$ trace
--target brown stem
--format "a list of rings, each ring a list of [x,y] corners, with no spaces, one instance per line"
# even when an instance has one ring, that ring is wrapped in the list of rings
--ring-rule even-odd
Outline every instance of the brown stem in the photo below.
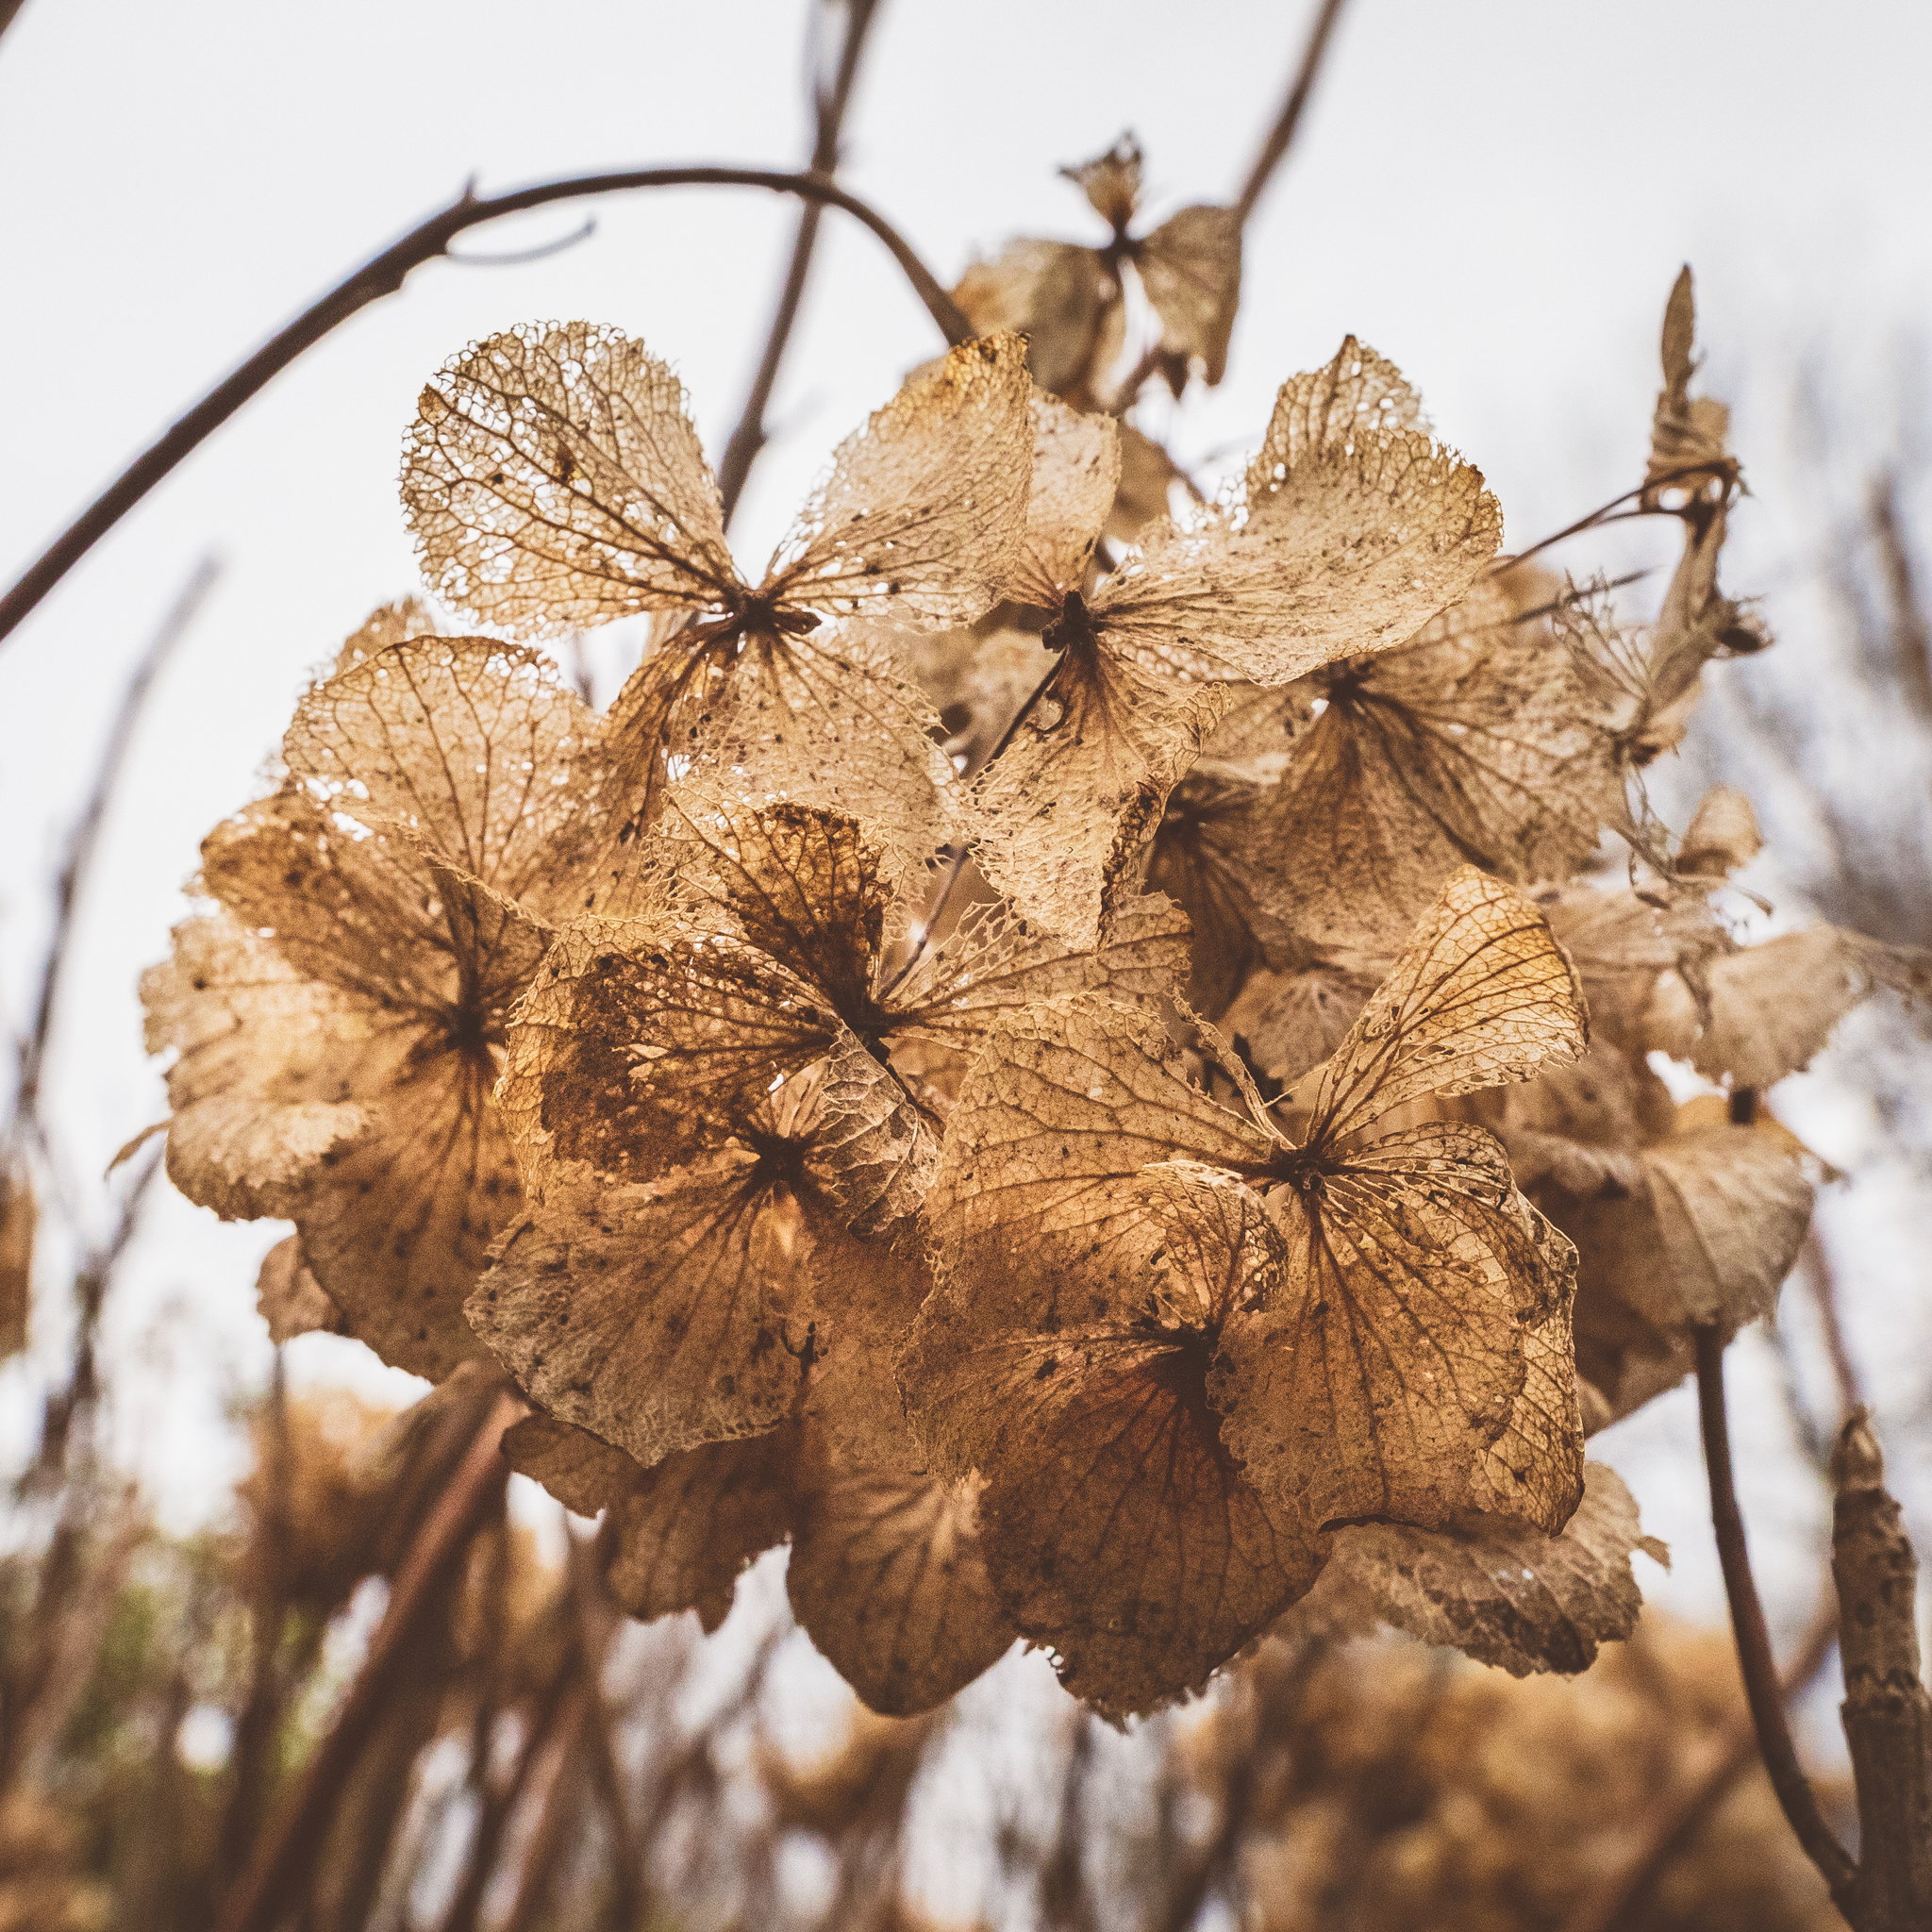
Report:
[[[1612,1932],[1636,1917],[1659,1875],[1687,1847],[1713,1811],[1759,1756],[1755,1729],[1747,1710],[1722,1727],[1696,1762],[1657,1802],[1624,1860],[1591,1889],[1564,1922],[1560,1932]],[[1839,1630],[1838,1607],[1834,1602],[1821,1609],[1799,1650],[1780,1678],[1780,1695],[1788,1702],[1811,1682],[1829,1657]]]
[[[765,416],[799,310],[818,237],[823,209],[819,203],[808,201],[803,206],[777,308],[742,413],[727,442],[718,472],[724,516],[728,526],[751,470],[766,441]],[[878,0],[849,0],[839,66],[830,91],[814,90],[815,135],[809,170],[828,181],[838,166],[841,132],[866,36],[877,12]]]
[[[1899,511],[1897,475],[1884,471],[1872,481],[1870,495],[1870,522],[1879,553],[1890,618],[1890,645],[1900,683],[1923,722],[1932,722],[1932,625],[1916,582],[1916,574]]]
[[[134,667],[101,754],[91,792],[69,834],[66,853],[56,886],[54,924],[42,966],[32,1027],[22,1045],[14,1120],[20,1130],[33,1131],[38,1120],[39,1098],[62,976],[69,953],[75,912],[106,818],[141,716],[159,671],[181,642],[220,574],[220,563],[210,556],[198,562]]]
[[[1836,1486],[1832,1565],[1840,1606],[1845,1694],[1841,1718],[1854,1771],[1859,1820],[1860,1859],[1844,1910],[1859,1932],[1900,1932],[1932,1924],[1932,1703],[1922,1681],[1914,1612],[1917,1562],[1896,1502],[1885,1490],[1883,1456],[1862,1407],[1845,1420],[1832,1463]]]
[[[8,637],[76,562],[188,455],[292,361],[359,310],[400,290],[411,270],[446,254],[454,237],[489,221],[573,199],[636,190],[698,186],[757,188],[838,208],[860,222],[886,245],[950,344],[970,340],[974,329],[909,245],[874,208],[818,175],[720,166],[692,166],[620,171],[545,182],[483,198],[468,190],[366,262],[266,342],[172,426],[99,496],[0,599],[0,641]]]
[[[327,1822],[363,1748],[382,1723],[395,1668],[426,1608],[436,1601],[436,1587],[481,1521],[501,1498],[508,1471],[499,1449],[503,1432],[525,1411],[522,1398],[505,1390],[490,1407],[437,1505],[430,1512],[396,1576],[384,1615],[329,1733],[316,1748],[274,1827],[260,1842],[220,1913],[216,1932],[269,1932],[300,1893],[323,1848]]]
[[[1275,121],[1265,139],[1234,207],[1244,225],[1291,143],[1343,0],[1323,0],[1294,80]]]
[[[1715,1532],[1747,1701],[1761,1757],[1780,1804],[1803,1849],[1823,1875],[1842,1910],[1857,1870],[1824,1820],[1798,1761],[1787,1721],[1763,1612],[1750,1566],[1744,1528],[1735,1491],[1723,1378],[1724,1337],[1714,1325],[1700,1325],[1695,1331],[1699,1407]]]

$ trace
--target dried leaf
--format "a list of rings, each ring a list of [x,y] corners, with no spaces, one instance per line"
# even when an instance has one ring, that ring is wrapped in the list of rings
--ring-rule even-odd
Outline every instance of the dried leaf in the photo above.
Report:
[[[1368,1002],[1323,1077],[1308,1131],[1308,1144],[1335,1145],[1402,1104],[1429,1095],[1448,1096],[1529,1079],[1545,1067],[1575,1058],[1588,1045],[1587,1008],[1575,971],[1534,906],[1503,883],[1465,866],[1449,878],[1394,969]]]
[[[1797,1159],[1770,1137],[1740,1125],[1692,1129],[1635,1151],[1569,1143],[1560,1158],[1529,1136],[1511,1136],[1530,1174],[1583,1256],[1581,1300],[1609,1295],[1659,1333],[1672,1334],[1698,1323],[1717,1323],[1730,1332],[1771,1310],[1808,1227],[1813,1192]]]
[[[759,594],[776,606],[838,615],[914,616],[940,623],[969,622],[990,608],[1012,575],[1025,530],[1033,441],[1024,341],[1011,333],[976,338],[909,378],[897,395],[840,447],[832,468],[774,558]]]
[[[1738,463],[1727,454],[1728,408],[1713,399],[1689,397],[1688,386],[1694,370],[1695,308],[1691,272],[1687,265],[1677,276],[1667,305],[1661,338],[1661,357],[1665,384],[1657,401],[1646,479],[1646,500],[1655,500],[1672,491],[1694,501],[1714,484],[1726,490],[1737,475]]]
[[[296,1221],[308,1268],[360,1338],[391,1363],[438,1379],[479,1350],[459,1311],[490,1242],[517,1207],[519,1179],[492,1099],[507,1012],[535,972],[546,934],[515,902],[551,903],[576,856],[592,722],[532,654],[488,641],[427,638],[380,650],[306,693],[285,743],[289,784],[217,830],[204,845],[204,884],[231,916],[180,928],[175,960],[144,980],[152,1051],[175,1045],[169,1172],[188,1195],[227,1216],[284,1215]]]
[[[674,1451],[766,1432],[790,1416],[805,1392],[813,1355],[810,1301],[786,1264],[786,1238],[797,1210],[797,1152],[781,1142],[767,1153],[732,1148],[651,1181],[551,1183],[542,1206],[508,1229],[466,1307],[475,1332],[542,1409],[622,1447],[648,1468]]]
[[[1467,861],[1517,882],[1569,876],[1595,847],[1603,825],[1624,818],[1623,772],[1616,739],[1596,717],[1565,651],[1544,624],[1520,620],[1504,593],[1485,586],[1396,650],[1316,671],[1308,681],[1324,701],[1319,716],[1292,742],[1280,784],[1258,794],[1241,843],[1248,897],[1270,913],[1263,930],[1272,963],[1282,964],[1283,931],[1306,944],[1394,951],[1449,873]]]
[[[1130,131],[1123,133],[1109,149],[1083,163],[1065,166],[1058,172],[1082,189],[1094,211],[1118,231],[1124,230],[1137,209],[1141,186],[1143,157],[1138,141]]]
[[[1369,1524],[1334,1531],[1322,1576],[1288,1622],[1366,1629],[1384,1622],[1429,1644],[1450,1645],[1520,1678],[1539,1672],[1581,1673],[1594,1662],[1601,1643],[1627,1639],[1635,1627],[1641,1598],[1629,1563],[1635,1549],[1666,1560],[1662,1546],[1641,1533],[1636,1504],[1617,1474],[1602,1463],[1585,1464],[1583,1501],[1559,1535],[1552,1537],[1500,1520],[1463,1531],[1425,1531],[1399,1524]]]
[[[422,638],[373,653],[305,693],[283,742],[284,762],[313,802],[378,833],[375,845],[391,870],[383,884],[397,897],[412,891],[434,898],[446,882],[431,872],[435,860],[507,900],[552,916],[568,905],[575,868],[589,855],[591,808],[603,781],[603,752],[596,718],[559,680],[552,664],[529,652],[483,639]],[[494,962],[485,958],[460,962],[458,970],[489,979]],[[529,943],[511,925],[489,936],[497,946]],[[323,978],[335,941],[324,939],[311,967]]]
[[[1120,285],[1097,250],[1056,241],[1022,238],[1009,242],[993,260],[971,266],[952,291],[954,301],[981,333],[1015,331],[1027,337],[1029,365],[1034,381],[1049,394],[1087,397],[1113,356],[1106,344],[1120,331]]]
[[[1357,974],[1335,965],[1313,965],[1290,974],[1259,970],[1249,978],[1222,1018],[1221,1027],[1239,1055],[1265,1082],[1263,1095],[1270,1098],[1294,1084],[1336,1051],[1359,1011],[1370,988]]]
[[[1193,1689],[1306,1589],[1314,1573],[1313,1543],[1294,1515],[1271,1508],[1245,1480],[1205,1394],[1204,1370],[1230,1307],[1274,1267],[1276,1241],[1256,1195],[1191,1165],[1169,1163],[1123,1179],[1075,1178],[1093,1136],[1072,1127],[1053,1178],[1000,1184],[963,1162],[935,1189],[935,1222],[951,1231],[956,1257],[916,1325],[903,1374],[921,1425],[942,1468],[980,1468],[989,1483],[980,1499],[981,1535],[993,1585],[1022,1633],[1058,1653],[1061,1681],[1109,1717],[1147,1709]],[[995,1042],[1014,1050],[975,1074],[1015,1116],[1041,1077],[1072,1073],[1080,1042],[1127,1041],[1124,1015],[1068,1008],[1059,1018],[1068,1045],[1001,1032]],[[974,1208],[1014,1203],[1015,1189],[1034,1210],[999,1224]],[[1096,1120],[1108,1096],[1104,1073],[1100,1098],[1074,1111]],[[1030,1062],[1033,1079],[1010,1081]]]
[[[1763,848],[1764,841],[1749,800],[1734,788],[1720,786],[1712,788],[1698,805],[1674,858],[1678,876],[1722,881],[1748,864]]]
[[[988,1579],[976,1524],[977,1480],[970,1476],[949,1483],[892,1469],[843,1467],[812,1456],[801,1484],[786,1587],[796,1620],[871,1710],[901,1718],[936,1708],[998,1660],[1016,1639]]]
[[[348,1324],[341,1312],[309,1271],[297,1236],[288,1236],[270,1249],[260,1264],[256,1288],[258,1306],[268,1325],[271,1341],[279,1345],[308,1332],[348,1334]]]
[[[1165,682],[1108,653],[1063,615],[1060,666],[1050,688],[974,785],[969,807],[983,872],[1026,914],[1058,931],[1074,947],[1092,946],[1102,934],[1106,905],[1137,865],[1142,846],[1159,822],[1169,794],[1191,763],[1223,708],[1218,693]]]
[[[870,625],[829,625],[809,635],[774,631],[745,636],[723,622],[674,637],[640,665],[612,706],[608,727],[614,765],[610,794],[625,803],[611,817],[618,836],[585,903],[613,914],[641,909],[644,893],[634,874],[641,834],[657,825],[682,775],[690,788],[752,809],[786,803],[844,812],[864,824],[897,873],[923,858],[951,835],[949,790],[955,774],[939,744],[940,722],[923,693],[905,680],[897,656]]]
[[[1239,771],[1203,758],[1174,787],[1144,856],[1146,890],[1165,893],[1185,910],[1195,932],[1187,999],[1193,1010],[1218,1021],[1261,958],[1255,928],[1261,919],[1248,891],[1252,871],[1248,845],[1257,807],[1256,782]]]
[[[795,1272],[808,1284],[820,1318],[814,1339],[817,1360],[807,1407],[820,1454],[842,1466],[904,1475],[924,1473],[924,1459],[908,1423],[894,1368],[920,1308],[932,1288],[932,1277],[916,1229],[903,1222],[878,1238],[861,1241],[836,1225],[821,1228],[795,1255]]]
[[[1419,396],[1392,363],[1349,336],[1328,366],[1294,376],[1281,388],[1264,441],[1247,472],[1245,492],[1250,506],[1258,506],[1287,483],[1296,470],[1348,450],[1376,446],[1398,435],[1425,431]]]
[[[1230,1444],[1261,1491],[1320,1524],[1377,1516],[1434,1528],[1473,1511],[1510,1514],[1556,1532],[1570,1516],[1580,1494],[1582,1441],[1573,1385],[1569,1318],[1576,1260],[1567,1242],[1516,1192],[1504,1151],[1483,1129],[1441,1122],[1385,1136],[1367,1149],[1312,1171],[1306,1190],[1281,1189],[1270,1197],[1287,1254],[1281,1281],[1263,1307],[1230,1319],[1208,1383]]]
[[[1747,1087],[1765,1088],[1804,1066],[1824,1046],[1840,1020],[1882,986],[1918,994],[1928,983],[1928,956],[1915,948],[1890,947],[1842,928],[1822,925],[1784,935],[1660,977],[1646,1017],[1646,1043],[1690,1061],[1700,1072]]]
[[[1109,417],[1083,414],[1037,392],[1031,402],[1034,435],[1033,463],[1024,539],[1019,564],[1007,591],[1011,600],[1057,613],[1069,593],[1082,590],[1092,549],[1114,507],[1122,470],[1120,429]]]
[[[1114,541],[1130,543],[1139,541],[1149,525],[1168,519],[1173,484],[1183,479],[1183,474],[1165,449],[1127,423],[1117,425],[1121,467],[1119,486],[1106,524],[1106,534]]]
[[[698,609],[728,599],[740,581],[725,542],[719,495],[678,382],[668,367],[614,328],[580,323],[525,325],[478,342],[445,365],[425,391],[405,445],[403,498],[430,584],[444,600],[486,621],[533,635],[547,635],[659,608]]]
[[[1161,325],[1161,347],[1185,369],[1198,358],[1207,385],[1217,386],[1224,374],[1229,341],[1239,302],[1241,260],[1241,221],[1237,209],[1201,204],[1182,209],[1138,242],[1132,256],[1148,300]]]
[[[791,1524],[797,1432],[785,1429],[748,1440],[713,1443],[669,1456],[649,1469],[592,1434],[545,1416],[529,1416],[503,1437],[503,1452],[512,1468],[535,1480],[574,1512],[590,1517],[607,1510],[615,1549],[604,1578],[625,1610],[643,1621],[695,1608],[706,1632],[716,1630],[729,1611],[739,1573],[761,1552],[784,1541]]]

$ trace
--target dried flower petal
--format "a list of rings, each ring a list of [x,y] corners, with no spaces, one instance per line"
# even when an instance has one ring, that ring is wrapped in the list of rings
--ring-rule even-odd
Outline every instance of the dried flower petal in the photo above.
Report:
[[[977,1481],[971,1476],[948,1483],[896,1469],[846,1467],[810,1456],[800,1487],[787,1589],[796,1620],[871,1710],[901,1718],[936,1708],[1000,1658],[1018,1634],[999,1607],[986,1573],[976,1523]]]
[[[1467,1531],[1426,1531],[1401,1524],[1369,1524],[1334,1531],[1321,1578],[1288,1621],[1286,1635],[1301,1624],[1367,1630],[1384,1622],[1429,1644],[1450,1645],[1520,1678],[1541,1671],[1574,1674],[1590,1668],[1604,1642],[1625,1640],[1635,1628],[1641,1599],[1629,1561],[1638,1548],[1664,1561],[1663,1546],[1641,1533],[1636,1504],[1617,1474],[1602,1463],[1585,1465],[1583,1501],[1558,1536],[1551,1537],[1500,1520]]]
[[[1211,387],[1223,379],[1240,293],[1241,257],[1241,223],[1237,209],[1200,204],[1180,210],[1138,242],[1132,257],[1148,300],[1161,325],[1161,346],[1184,370],[1195,359],[1204,363],[1204,380]]]
[[[1024,341],[1009,333],[974,339],[910,377],[897,395],[838,449],[832,468],[774,558],[759,594],[778,605],[844,616],[914,616],[938,623],[968,623],[991,606],[1013,573],[1025,529],[1033,441]]]
[[[730,1609],[738,1574],[759,1553],[784,1541],[791,1523],[797,1431],[785,1429],[747,1440],[712,1443],[669,1456],[649,1469],[595,1436],[546,1416],[529,1416],[503,1436],[503,1452],[512,1468],[534,1479],[574,1512],[590,1517],[608,1510],[616,1547],[604,1579],[629,1615],[645,1620],[694,1608],[706,1632],[715,1631]]]
[[[764,1152],[723,1150],[708,1162],[643,1182],[553,1182],[541,1206],[508,1230],[466,1309],[476,1333],[546,1412],[613,1441],[648,1468],[674,1451],[763,1433],[788,1418],[804,1393],[811,1361],[811,1307],[786,1265],[785,1244],[794,1199],[784,1149]]]
[[[403,498],[432,586],[449,604],[527,635],[548,635],[658,608],[700,608],[728,599],[740,581],[724,538],[721,502],[678,382],[668,367],[613,327],[576,323],[523,325],[474,345],[446,365],[425,391],[405,446]]]

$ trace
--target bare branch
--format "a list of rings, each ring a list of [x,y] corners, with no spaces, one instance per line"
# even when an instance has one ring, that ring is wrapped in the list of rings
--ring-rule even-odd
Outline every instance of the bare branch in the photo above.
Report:
[[[781,294],[761,358],[739,422],[729,438],[718,471],[722,502],[727,527],[752,468],[766,441],[765,418],[802,300],[820,227],[822,204],[808,201],[802,208]],[[866,36],[877,13],[878,0],[845,0],[846,24],[834,80],[829,90],[814,90],[815,133],[810,172],[829,180],[839,165],[841,132]]]
[[[1291,145],[1312,88],[1342,0],[1323,0],[1295,78],[1252,167],[1234,207],[1244,225]]]
[[[1803,1849],[1825,1879],[1835,1901],[1844,1908],[1857,1869],[1826,1823],[1798,1760],[1787,1721],[1762,1609],[1750,1566],[1743,1524],[1735,1491],[1723,1379],[1724,1339],[1717,1327],[1706,1325],[1695,1330],[1699,1407],[1715,1531],[1747,1701],[1761,1755],[1777,1798]]]
[[[66,855],[55,890],[55,920],[43,964],[31,1030],[22,1044],[14,1109],[14,1128],[24,1134],[37,1134],[40,1093],[62,975],[69,953],[75,912],[99,841],[101,831],[142,714],[160,670],[181,642],[220,575],[220,561],[209,556],[197,564],[138,661],[125,688],[102,753],[89,796],[70,833]]]
[[[495,1395],[436,1506],[425,1520],[392,1587],[383,1619],[328,1734],[313,1753],[274,1827],[261,1840],[217,1919],[217,1932],[270,1932],[299,1895],[324,1845],[326,1823],[366,1743],[381,1723],[395,1667],[419,1622],[436,1602],[436,1589],[480,1522],[501,1497],[508,1472],[499,1448],[503,1432],[525,1411],[522,1399],[506,1389]]]
[[[838,208],[860,222],[888,247],[950,345],[971,339],[974,328],[909,245],[873,208],[817,175],[717,166],[689,166],[625,171],[559,179],[478,199],[469,189],[365,263],[288,325],[189,410],[103,492],[0,599],[0,641],[4,641],[89,550],[184,458],[286,367],[359,310],[399,291],[413,269],[444,255],[455,237],[492,220],[573,199],[646,189],[702,186],[756,188]]]

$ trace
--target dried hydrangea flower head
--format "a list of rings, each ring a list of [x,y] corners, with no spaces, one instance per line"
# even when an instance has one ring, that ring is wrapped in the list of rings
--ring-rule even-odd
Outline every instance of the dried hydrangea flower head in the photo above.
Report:
[[[296,1222],[307,1269],[356,1334],[391,1363],[437,1379],[480,1348],[459,1312],[490,1242],[519,1199],[518,1174],[493,1100],[508,1011],[541,961],[545,934],[516,904],[557,911],[585,848],[587,803],[602,782],[598,724],[532,652],[486,640],[422,637],[366,652],[367,631],[344,650],[347,668],[309,689],[285,739],[286,784],[209,836],[201,886],[222,909],[179,927],[173,958],[143,975],[149,1050],[173,1049],[168,1172],[186,1195],[227,1217],[281,1216]]]
[[[993,1580],[1024,1634],[1058,1651],[1069,1688],[1113,1712],[1139,1709],[1197,1685],[1312,1582],[1326,1524],[1375,1517],[1434,1529],[1499,1515],[1558,1532],[1580,1499],[1582,1454],[1568,1341],[1574,1254],[1516,1191],[1501,1147],[1483,1128],[1439,1119],[1389,1127],[1393,1110],[1523,1078],[1584,1048],[1582,993],[1545,923],[1510,888],[1464,868],[1452,880],[1321,1076],[1304,1140],[1291,1142],[1250,1087],[1241,1114],[1221,1108],[1183,1077],[1176,1052],[1151,1018],[1092,999],[1056,1002],[997,1027],[956,1109],[927,1204],[942,1268],[901,1371],[935,1467],[982,1471],[981,1526]]]
[[[1412,426],[1416,401],[1396,371],[1350,339],[1328,367],[1285,384],[1241,501],[1182,525],[1157,526],[1118,569],[1092,587],[1088,571],[1115,472],[1110,421],[1040,413],[1032,508],[1009,597],[1051,614],[1042,641],[1058,658],[1046,684],[974,787],[974,829],[986,875],[1031,915],[1054,924],[1075,943],[1092,943],[1109,896],[1158,824],[1166,800],[1223,713],[1225,683],[1282,685],[1329,661],[1395,645],[1467,590],[1500,541],[1500,511],[1478,473]]]
[[[1112,232],[1100,248],[1031,237],[1011,241],[993,260],[970,267],[952,293],[958,306],[982,330],[1013,329],[1027,334],[1033,374],[1041,388],[1087,409],[1113,402],[1105,386],[1124,348],[1126,316],[1124,269],[1137,275],[1159,330],[1153,359],[1176,396],[1196,367],[1209,387],[1221,382],[1239,301],[1241,254],[1240,215],[1231,208],[1206,204],[1187,207],[1142,236],[1131,232],[1141,192],[1142,155],[1132,134],[1124,134],[1111,149],[1085,163],[1062,169]]]
[[[431,586],[451,604],[528,638],[650,612],[679,620],[662,629],[611,711],[621,824],[633,830],[653,821],[673,760],[708,756],[716,771],[746,771],[762,794],[845,806],[916,854],[942,837],[936,793],[953,774],[930,739],[930,708],[847,619],[874,618],[911,627],[969,623],[992,602],[1013,564],[1024,524],[1031,446],[1024,342],[1009,334],[973,341],[920,372],[838,450],[831,468],[756,587],[741,576],[726,543],[719,491],[672,371],[617,330],[576,323],[519,327],[464,351],[425,391],[405,450],[403,498]]]

